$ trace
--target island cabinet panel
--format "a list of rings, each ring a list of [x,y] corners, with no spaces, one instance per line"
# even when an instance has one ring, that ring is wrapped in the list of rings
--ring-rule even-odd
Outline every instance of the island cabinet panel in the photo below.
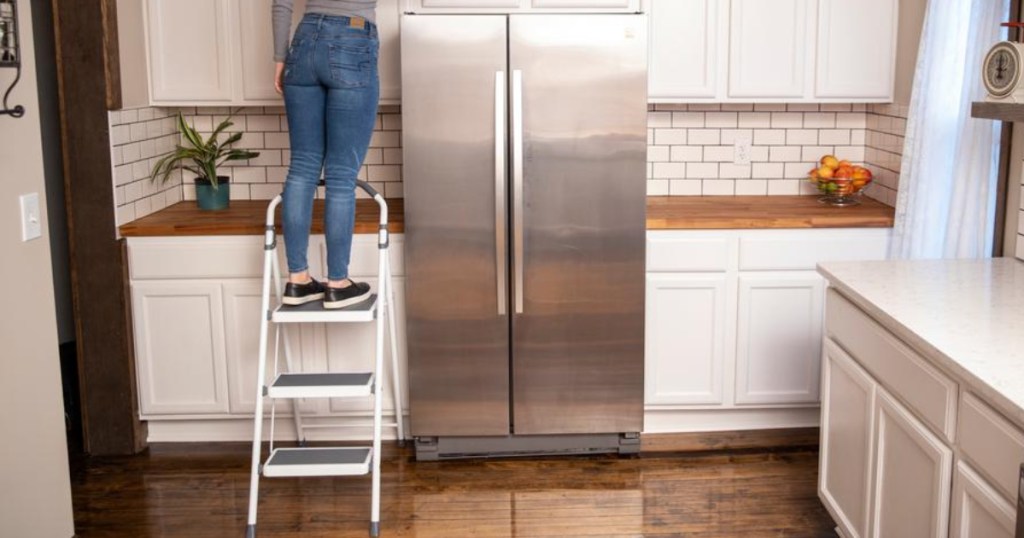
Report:
[[[873,454],[874,414],[876,384],[865,371],[836,344],[830,341],[826,343],[823,382],[819,493],[845,536],[849,538],[863,538],[867,536],[871,500],[870,481]]]
[[[902,538],[938,538],[947,536],[953,455],[952,450],[883,389],[879,389],[875,409],[876,435],[874,463],[871,536],[898,536]]]
[[[975,395],[964,391],[959,408],[958,444],[964,458],[971,463],[973,468],[990,480],[995,489],[1008,501],[1015,502],[1017,497],[1020,466],[1024,461],[1024,433]]]
[[[960,386],[971,383],[936,365],[882,325],[885,318],[859,307],[834,288],[827,293],[825,359],[822,387],[822,436],[819,496],[847,537],[903,537],[1008,538],[1014,536],[1020,467],[1024,460],[1024,429],[1001,413],[983,391]]]
[[[953,439],[957,398],[957,385],[952,379],[930,364],[920,355],[834,290],[830,290],[827,302],[827,333],[854,356],[860,364],[902,401],[927,425],[949,442]]]
[[[983,478],[964,461],[957,463],[957,471],[954,480],[950,538],[1014,538],[1016,513],[1013,504],[1007,501]]]

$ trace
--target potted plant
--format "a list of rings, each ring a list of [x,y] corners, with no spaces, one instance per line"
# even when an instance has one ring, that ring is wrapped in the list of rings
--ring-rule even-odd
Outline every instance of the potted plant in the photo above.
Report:
[[[199,208],[205,210],[225,209],[229,205],[229,177],[217,175],[217,168],[229,161],[246,160],[257,157],[260,153],[242,149],[237,149],[230,147],[242,138],[243,133],[234,133],[221,143],[219,139],[221,134],[234,125],[230,116],[218,125],[210,136],[204,140],[194,127],[186,123],[180,111],[177,118],[177,126],[184,142],[176,145],[175,149],[162,156],[155,164],[152,171],[152,181],[165,182],[173,170],[183,169],[195,174],[196,198]]]

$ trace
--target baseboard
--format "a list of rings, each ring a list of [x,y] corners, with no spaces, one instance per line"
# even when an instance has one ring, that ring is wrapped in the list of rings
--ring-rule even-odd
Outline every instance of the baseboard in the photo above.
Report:
[[[812,440],[817,443],[816,429],[820,419],[819,408],[777,408],[773,409],[741,409],[667,410],[649,409],[645,414],[645,430],[643,434],[643,451],[693,451],[804,445]],[[149,419],[149,443],[225,442],[252,441],[253,423],[251,418],[212,418],[197,418],[169,420]],[[371,438],[370,427],[346,428],[330,426],[344,423],[342,419],[318,417],[305,418],[305,424],[315,426],[307,430],[307,441],[364,441]],[[279,417],[275,429],[275,439],[279,441],[296,441],[294,424],[289,417]],[[394,428],[385,428],[383,438],[389,440],[398,439]],[[264,441],[270,438],[268,419],[264,424],[263,433]],[[757,435],[740,432],[762,432]],[[386,424],[392,417],[384,417]],[[368,417],[359,420],[367,422]]]

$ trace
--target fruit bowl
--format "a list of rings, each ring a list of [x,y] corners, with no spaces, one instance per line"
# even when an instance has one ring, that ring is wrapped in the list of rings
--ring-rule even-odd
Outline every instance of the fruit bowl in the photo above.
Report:
[[[873,181],[873,175],[868,169],[837,158],[828,154],[820,160],[820,167],[814,169],[809,172],[809,180],[816,185],[822,195],[819,201],[825,204],[842,207],[860,204],[859,198],[864,189]]]

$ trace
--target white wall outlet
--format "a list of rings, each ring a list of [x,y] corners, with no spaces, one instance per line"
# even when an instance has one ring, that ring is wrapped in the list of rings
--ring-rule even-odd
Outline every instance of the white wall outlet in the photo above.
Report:
[[[25,242],[41,237],[41,218],[38,192],[19,196],[21,213],[22,231],[22,241]]]
[[[751,165],[751,152],[752,140],[747,137],[736,137],[734,144],[734,164],[739,165]]]

